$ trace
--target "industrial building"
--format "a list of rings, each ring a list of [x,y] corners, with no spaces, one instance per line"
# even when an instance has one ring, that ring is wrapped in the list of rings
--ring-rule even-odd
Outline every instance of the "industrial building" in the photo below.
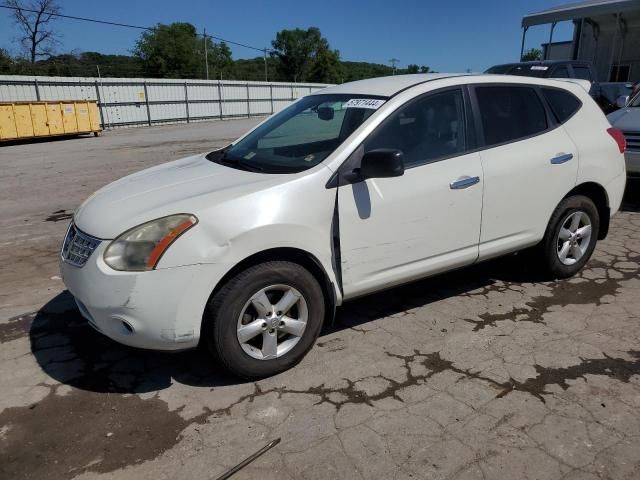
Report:
[[[599,81],[640,82],[640,0],[586,0],[552,8],[524,16],[522,20],[522,32],[521,58],[523,54],[527,32],[530,27],[548,24],[549,32],[549,41],[542,45],[544,60],[582,60],[591,62],[595,67]],[[569,41],[554,42],[554,31],[558,22],[573,21],[573,39]]]

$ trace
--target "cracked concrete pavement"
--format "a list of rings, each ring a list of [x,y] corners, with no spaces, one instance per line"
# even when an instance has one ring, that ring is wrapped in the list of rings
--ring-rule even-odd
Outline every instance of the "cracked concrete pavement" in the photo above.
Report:
[[[245,383],[225,374],[203,351],[168,354],[136,350],[116,344],[93,331],[80,316],[57,274],[57,251],[69,217],[82,200],[101,185],[133,171],[225,143],[255,123],[256,119],[105,132],[102,138],[81,138],[0,147],[0,260],[3,266],[0,275],[0,478],[160,479],[181,477],[210,480],[279,436],[283,441],[233,478],[467,479],[634,479],[640,477],[640,182],[629,182],[622,211],[613,219],[609,238],[599,243],[593,258],[579,276],[565,281],[541,282],[519,254],[360,299],[340,308],[335,326],[326,329],[304,362],[289,372],[256,383]]]

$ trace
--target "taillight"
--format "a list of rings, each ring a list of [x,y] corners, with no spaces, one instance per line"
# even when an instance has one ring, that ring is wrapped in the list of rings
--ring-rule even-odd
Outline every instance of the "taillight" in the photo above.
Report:
[[[607,131],[616,142],[618,146],[620,153],[624,153],[626,149],[626,141],[623,132],[616,128],[608,128]]]

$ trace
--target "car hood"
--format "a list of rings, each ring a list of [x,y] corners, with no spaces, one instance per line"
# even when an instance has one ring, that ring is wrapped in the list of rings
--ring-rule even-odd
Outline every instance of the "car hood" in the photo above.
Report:
[[[232,168],[209,161],[202,155],[196,155],[150,168],[125,177],[102,188],[89,197],[74,214],[74,221],[79,229],[93,236],[104,239],[113,239],[128,229],[150,220],[177,213],[190,213],[196,215],[205,208],[246,193],[253,192],[282,182],[292,175],[278,175],[249,172]]]
[[[634,107],[630,108],[624,108],[616,111],[608,115],[607,117],[612,126],[621,130],[624,131],[640,132],[640,107]]]

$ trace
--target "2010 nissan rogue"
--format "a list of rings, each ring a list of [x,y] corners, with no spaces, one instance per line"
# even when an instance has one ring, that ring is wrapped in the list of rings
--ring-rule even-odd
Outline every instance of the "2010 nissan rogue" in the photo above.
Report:
[[[510,76],[426,74],[370,79],[327,88],[297,101],[225,148],[161,165],[120,179],[96,192],[76,211],[63,243],[60,262],[64,281],[90,325],[122,344],[151,349],[179,350],[205,343],[229,370],[249,379],[276,374],[298,363],[314,343],[324,322],[343,301],[399,284],[535,246],[546,271],[554,278],[570,277],[584,267],[598,241],[607,235],[610,217],[618,210],[625,185],[624,136],[610,125],[582,85],[575,82]]]

